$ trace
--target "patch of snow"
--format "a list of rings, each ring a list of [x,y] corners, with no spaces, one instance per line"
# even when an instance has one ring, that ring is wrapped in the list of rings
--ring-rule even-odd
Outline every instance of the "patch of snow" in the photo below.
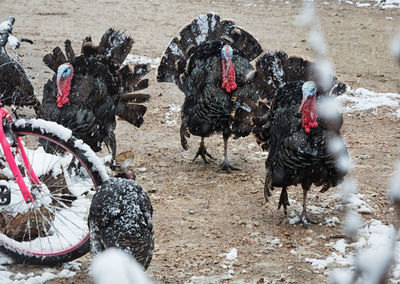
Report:
[[[151,68],[157,68],[160,63],[161,59],[160,58],[156,58],[154,59],[149,57],[132,54],[128,54],[128,55],[123,64],[127,64],[128,63],[132,65],[145,64],[147,64],[151,66]]]
[[[27,120],[21,119],[19,119],[14,122],[16,126],[20,126],[23,127],[28,124],[32,125],[32,127],[37,128],[39,128],[42,132],[43,133],[47,133],[49,132],[56,135],[59,138],[65,141],[69,140],[72,136],[72,130],[66,128],[55,122],[43,120],[44,119],[31,119]]]
[[[336,244],[332,247],[336,250],[342,254],[344,254],[347,246],[346,241],[343,239],[341,239],[336,242]]]
[[[335,216],[331,217],[333,218],[327,218],[326,217],[325,222],[328,227],[335,227],[335,226],[340,224],[341,223],[339,219]]]
[[[305,258],[304,261],[311,263],[312,266],[318,269],[335,268],[342,266],[346,267],[346,270],[354,270],[356,263],[360,269],[371,271],[374,274],[364,274],[364,277],[360,283],[367,283],[369,280],[376,279],[377,275],[379,266],[383,267],[391,257],[390,250],[394,254],[395,262],[392,273],[393,279],[397,279],[400,275],[400,252],[399,241],[396,242],[397,246],[393,250],[392,242],[395,231],[393,225],[384,225],[380,220],[372,220],[371,224],[359,230],[360,236],[357,241],[351,243],[347,243],[343,240],[338,240],[333,246],[337,252],[332,252],[326,259],[310,258]],[[349,279],[350,275],[342,274],[342,270],[335,270],[331,273],[339,275],[333,277],[337,277],[345,279]],[[332,282],[335,283],[343,283],[341,282]],[[369,283],[378,283],[376,282],[368,282]],[[349,283],[345,281],[344,283]]]
[[[8,39],[7,40],[8,44],[10,45],[12,49],[15,49],[19,47],[20,43],[19,39],[13,36],[14,35],[9,35]]]
[[[343,1],[347,4],[354,5],[357,7],[365,8],[366,7],[372,7],[372,6],[381,8],[382,9],[387,9],[400,8],[400,0],[362,0],[354,2],[350,1]],[[343,0],[339,0],[341,1]]]
[[[354,91],[352,90],[350,91],[350,95],[346,94],[341,95],[337,99],[342,102],[342,104],[348,103],[351,104],[343,108],[344,112],[364,111],[376,109],[381,106],[388,106],[398,108],[400,99],[400,94],[394,93],[377,93],[363,88],[359,88]]]
[[[0,33],[3,33],[9,30],[13,31],[12,30],[12,25],[10,21],[8,20],[5,21],[0,23]]]
[[[183,282],[186,284],[202,284],[217,283],[221,283],[233,278],[234,276],[235,275],[230,273],[231,270],[230,270],[226,273],[221,275],[201,276],[192,276],[189,281]]]
[[[170,49],[173,54],[181,57],[184,57],[184,55],[183,51],[179,48],[177,44],[173,42],[172,41],[169,45],[169,47]],[[166,52],[166,54],[164,56],[168,54]]]
[[[26,283],[31,284],[40,284],[45,283],[50,280],[65,278],[70,278],[75,276],[77,272],[70,271],[68,268],[69,263],[65,263],[63,267],[65,268],[61,272],[56,273],[56,269],[46,268],[40,271],[35,272],[29,272],[25,274],[21,272],[16,273],[10,272],[7,270],[0,270],[0,283],[24,284]],[[3,258],[2,254],[0,254],[0,258]]]
[[[165,124],[168,126],[174,126],[178,125],[178,121],[180,117],[181,107],[180,105],[176,104],[170,104],[169,106],[168,104],[169,110],[165,115]]]
[[[357,2],[356,5],[358,7],[369,7],[372,5],[369,3],[361,3]]]
[[[229,260],[236,260],[237,258],[237,254],[238,252],[236,248],[232,248],[230,252],[226,255],[226,259]]]

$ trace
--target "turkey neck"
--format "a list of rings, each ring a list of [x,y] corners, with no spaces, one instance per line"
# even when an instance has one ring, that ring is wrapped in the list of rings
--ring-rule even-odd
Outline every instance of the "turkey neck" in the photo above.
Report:
[[[222,59],[222,80],[223,78],[222,88],[225,89],[227,93],[229,93],[237,88],[237,85],[235,81],[235,73],[234,66],[232,61],[233,60],[229,58],[227,59]]]
[[[62,108],[64,104],[68,103],[69,101],[68,96],[70,92],[71,87],[71,83],[73,75],[72,70],[70,76],[66,77],[65,79],[63,78],[57,78],[57,89],[58,87],[57,96],[57,106],[60,108]]]
[[[310,128],[314,128],[318,126],[318,123],[316,122],[318,115],[318,113],[316,103],[316,96],[314,95],[310,97],[304,102],[302,109],[302,126],[305,130],[306,134],[310,132]]]

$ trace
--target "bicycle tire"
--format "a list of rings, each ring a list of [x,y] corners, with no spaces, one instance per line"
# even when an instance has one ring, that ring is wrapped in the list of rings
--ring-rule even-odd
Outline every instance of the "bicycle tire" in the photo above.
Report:
[[[96,156],[89,146],[72,136],[72,131],[56,123],[39,119],[21,120],[14,121],[11,127],[13,131],[23,142],[25,150],[37,176],[41,182],[40,187],[30,183],[27,172],[22,165],[22,159],[17,154],[15,159],[34,198],[32,203],[26,204],[18,187],[14,183],[14,178],[10,171],[5,165],[4,158],[0,157],[0,179],[2,184],[6,183],[11,188],[11,204],[4,206],[0,206],[0,251],[12,257],[16,263],[28,264],[52,265],[73,260],[82,256],[90,251],[89,232],[87,225],[87,218],[92,197],[97,187],[108,179],[108,175]]]

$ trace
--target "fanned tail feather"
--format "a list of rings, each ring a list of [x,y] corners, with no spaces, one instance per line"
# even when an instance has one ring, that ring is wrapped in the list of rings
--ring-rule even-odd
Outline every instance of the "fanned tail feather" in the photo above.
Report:
[[[233,22],[228,20],[220,21],[220,17],[215,14],[205,14],[199,16],[188,25],[181,30],[179,38],[175,37],[167,47],[159,65],[156,79],[160,82],[175,82],[178,86],[181,75],[188,71],[189,62],[192,55],[198,53],[199,48],[201,49],[204,44],[219,43],[214,45],[220,48],[224,43],[228,43],[250,61],[262,53],[262,49],[257,40],[251,35],[239,27]]]
[[[123,93],[119,95],[116,101],[116,114],[121,118],[125,120],[135,126],[140,127],[143,122],[143,117],[147,109],[147,107],[141,104],[146,102],[150,99],[150,95],[146,94],[136,93],[136,92],[148,88],[148,79],[142,79],[149,71],[149,66],[144,64],[137,64],[133,69],[128,65],[126,65],[122,68],[119,71],[122,79]]]
[[[135,126],[140,127],[143,122],[143,117],[147,109],[147,107],[143,105],[139,104],[129,103],[124,103],[120,105],[117,105],[116,110],[118,116],[128,122]]]
[[[65,56],[60,47],[59,48],[58,46],[53,49],[52,53],[46,54],[43,59],[43,61],[45,64],[47,66],[56,73],[59,66],[66,62],[67,62],[67,60]]]
[[[255,135],[257,142],[261,145],[264,150],[268,150],[269,146],[270,128],[268,124],[269,118],[269,114],[270,106],[269,106],[265,103],[263,101],[259,101],[258,105],[255,109],[255,116],[253,119],[253,134]]]
[[[119,66],[124,62],[131,49],[133,44],[133,40],[128,36],[124,33],[122,33],[114,29],[110,28],[103,35],[99,44],[97,53],[102,56]]]
[[[0,100],[2,104],[10,106],[12,105],[21,106],[33,106],[36,111],[40,105],[40,103],[34,93],[34,89],[32,83],[29,78],[24,68],[20,64],[20,63],[5,52],[4,48],[0,48]]]
[[[289,57],[284,51],[280,50],[275,52],[271,51],[266,52],[263,56],[258,59],[256,65],[256,74],[252,81],[255,85],[261,98],[270,100],[275,97],[276,91],[281,87],[290,82],[301,81],[312,81],[316,82],[318,89],[321,93],[335,95],[339,95],[345,92],[347,87],[344,83],[339,82],[335,76],[331,75],[331,85],[323,89],[320,78],[316,71],[316,64],[300,57],[293,56]]]

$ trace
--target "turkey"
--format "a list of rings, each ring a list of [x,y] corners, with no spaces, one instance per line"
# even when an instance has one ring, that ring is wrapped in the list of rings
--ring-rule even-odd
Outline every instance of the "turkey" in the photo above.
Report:
[[[256,39],[233,22],[227,20],[221,21],[219,16],[214,14],[207,14],[199,16],[181,30],[179,38],[175,37],[170,43],[162,57],[157,74],[157,81],[162,82],[174,82],[185,95],[185,99],[181,111],[181,123],[180,132],[181,144],[184,150],[188,149],[187,139],[190,134],[201,137],[200,146],[193,161],[200,155],[204,162],[208,163],[206,156],[213,158],[206,149],[204,139],[217,132],[222,132],[224,143],[224,159],[220,167],[228,172],[237,169],[230,164],[228,153],[228,139],[233,134],[235,138],[243,137],[251,134],[253,109],[256,105],[258,97],[249,84],[246,76],[253,68],[250,62],[263,52]]]
[[[43,59],[46,65],[56,73],[44,86],[42,104],[37,114],[38,118],[54,121],[72,130],[74,136],[83,140],[95,151],[100,151],[103,141],[111,151],[113,165],[116,155],[116,142],[114,132],[116,125],[116,115],[134,125],[138,127],[143,123],[143,116],[147,108],[141,104],[149,99],[149,95],[133,92],[144,89],[148,86],[148,79],[141,79],[148,71],[148,66],[143,64],[136,65],[133,70],[129,65],[122,64],[132,48],[133,40],[125,34],[110,28],[104,33],[98,46],[93,45],[91,37],[86,37],[82,43],[81,55],[76,57],[69,40],[65,41],[65,56],[59,47],[55,48],[52,53],[45,55]]]
[[[0,101],[5,105],[12,106],[10,105],[21,106],[30,106],[37,108],[40,104],[35,95],[34,92],[33,86],[27,74],[18,61],[8,54],[5,48],[7,43],[14,49],[19,47],[22,41],[33,43],[30,40],[24,39],[19,40],[12,35],[13,27],[15,20],[12,16],[6,21],[0,23]]]
[[[94,255],[110,247],[117,247],[131,254],[146,270],[149,265],[152,258],[154,246],[154,234],[152,220],[153,209],[147,193],[134,180],[121,178],[111,178],[100,186],[93,197],[90,209],[88,220],[90,235],[91,250]]]
[[[296,57],[289,57],[282,51],[265,53],[257,62],[253,83],[259,90],[260,97],[268,99],[269,105],[260,102],[254,122],[255,126],[253,132],[264,149],[269,151],[266,163],[266,177],[264,191],[266,202],[274,187],[282,187],[278,208],[283,207],[286,215],[289,204],[287,190],[289,186],[301,184],[303,191],[303,209],[298,221],[306,225],[314,222],[308,218],[306,210],[307,193],[312,185],[322,186],[321,192],[325,192],[330,188],[340,184],[347,172],[346,167],[339,166],[348,158],[346,147],[340,135],[340,129],[343,123],[342,115],[333,106],[326,106],[325,99],[342,94],[346,89],[346,85],[337,81],[336,77],[331,76],[331,83],[327,86],[322,84],[321,78],[315,71],[315,65],[306,60]]]

